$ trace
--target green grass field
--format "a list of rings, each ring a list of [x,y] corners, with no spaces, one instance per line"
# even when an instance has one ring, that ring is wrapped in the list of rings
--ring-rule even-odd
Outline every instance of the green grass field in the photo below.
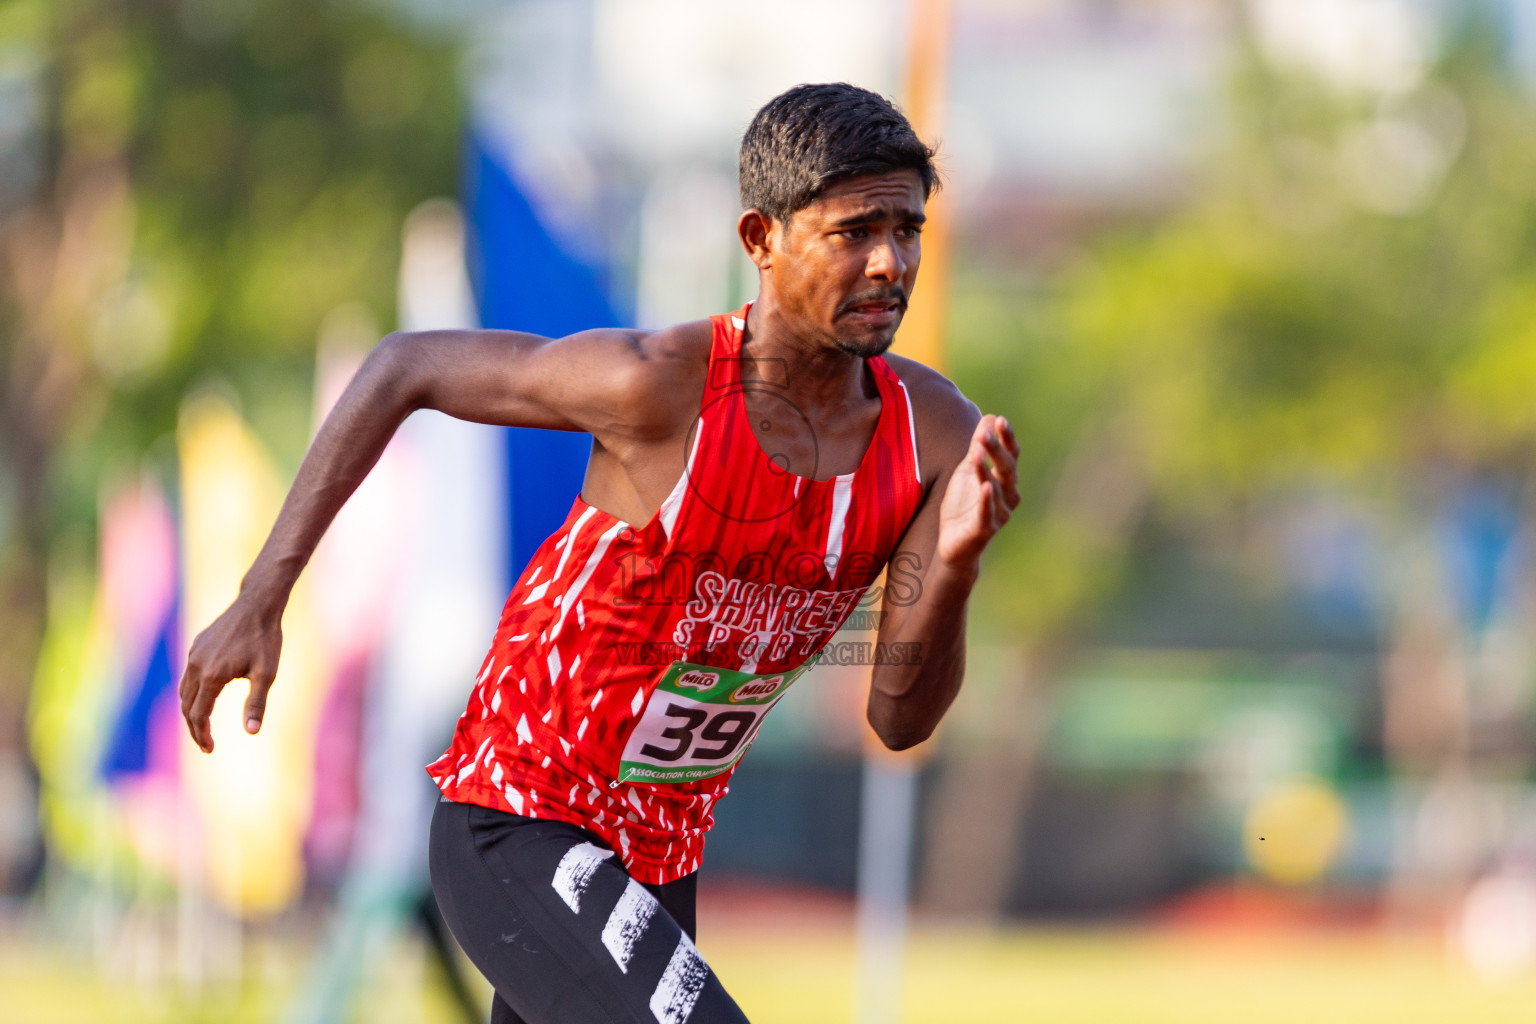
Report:
[[[1493,987],[1447,959],[1440,944],[1426,939],[1393,942],[1379,936],[1278,937],[1182,934],[1127,930],[1083,932],[1025,930],[993,934],[921,931],[910,944],[903,996],[903,1021],[984,1024],[1040,1021],[1055,1024],[1332,1024],[1475,1021],[1484,1024],[1536,1021],[1536,976]],[[852,1020],[852,947],[847,940],[764,943],[739,934],[704,946],[715,968],[758,1024],[839,1024]]]
[[[952,930],[920,926],[908,946],[903,1021],[918,1022],[1097,1024],[1340,1024],[1473,1022],[1492,1024],[1536,1021],[1536,975],[1497,985],[1482,982],[1449,958],[1433,938],[1393,939],[1374,933],[1305,935],[1147,930]],[[303,951],[275,946],[248,950],[245,982],[206,992],[197,1001],[178,997],[163,987],[126,977],[106,981],[83,956],[12,934],[0,942],[0,1022],[7,1024],[138,1024],[150,1022],[261,1022],[278,1020],[302,968]],[[842,1024],[852,1020],[854,953],[849,930],[816,922],[798,931],[777,920],[755,933],[739,921],[703,934],[701,947],[755,1024]],[[370,997],[358,1004],[353,1019],[378,1024],[448,1024],[454,1019],[434,973],[426,967],[418,947],[402,943],[385,966]]]

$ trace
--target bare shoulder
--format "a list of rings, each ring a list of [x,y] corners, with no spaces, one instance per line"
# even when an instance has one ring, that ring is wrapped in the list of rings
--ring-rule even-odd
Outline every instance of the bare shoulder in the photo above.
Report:
[[[928,412],[949,418],[970,411],[978,420],[980,415],[975,406],[948,377],[927,365],[907,357],[888,352],[883,358],[905,385],[912,398],[915,414],[920,417]]]
[[[712,326],[709,320],[699,320],[652,331],[623,329],[586,332],[590,335],[602,334],[593,354],[608,365],[594,367],[595,372],[614,375],[614,414],[630,429],[620,431],[642,437],[669,436],[692,422],[702,397],[712,338]]]
[[[639,336],[640,355],[643,360],[656,366],[659,372],[697,374],[701,381],[706,371],[713,334],[713,326],[710,320],[704,319],[684,323],[653,331],[635,331],[631,333]]]
[[[910,397],[918,439],[918,450],[925,482],[930,482],[949,472],[964,456],[981,415],[977,406],[967,398],[953,382],[940,372],[918,361],[888,352],[883,358],[904,384]]]
[[[657,373],[686,371],[695,363],[706,364],[712,335],[710,320],[700,320],[656,330],[616,327],[588,329],[559,339],[556,343],[563,358],[577,357],[584,361],[601,360],[608,364],[607,369],[626,369],[645,365]]]

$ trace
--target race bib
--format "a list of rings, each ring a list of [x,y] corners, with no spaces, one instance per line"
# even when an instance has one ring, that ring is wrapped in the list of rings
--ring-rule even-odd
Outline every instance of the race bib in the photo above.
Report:
[[[808,665],[780,673],[758,675],[677,661],[668,668],[648,700],[622,754],[618,782],[677,783],[705,779],[728,771],[743,755],[767,713]]]

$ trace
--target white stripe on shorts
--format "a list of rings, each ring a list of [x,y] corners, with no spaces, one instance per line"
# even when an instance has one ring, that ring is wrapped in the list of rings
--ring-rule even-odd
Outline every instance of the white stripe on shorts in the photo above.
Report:
[[[707,980],[709,969],[687,935],[683,934],[650,1000],[649,1006],[659,1024],[685,1024]]]
[[[642,885],[631,878],[608,919],[601,936],[603,942],[622,972],[626,973],[635,946],[646,930],[659,904],[655,897]]]
[[[552,879],[552,886],[574,913],[579,913],[580,900],[598,866],[606,859],[613,856],[613,851],[601,849],[593,844],[584,842],[569,849],[562,858]]]

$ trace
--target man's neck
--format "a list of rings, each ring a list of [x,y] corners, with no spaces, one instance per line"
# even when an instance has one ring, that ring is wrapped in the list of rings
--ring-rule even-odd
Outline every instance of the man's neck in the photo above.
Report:
[[[743,378],[761,380],[776,387],[782,387],[802,411],[823,410],[830,412],[856,405],[871,397],[864,359],[842,350],[822,336],[808,336],[789,318],[782,315],[765,288],[764,294],[751,305],[747,316],[741,355],[751,362],[743,366]]]

